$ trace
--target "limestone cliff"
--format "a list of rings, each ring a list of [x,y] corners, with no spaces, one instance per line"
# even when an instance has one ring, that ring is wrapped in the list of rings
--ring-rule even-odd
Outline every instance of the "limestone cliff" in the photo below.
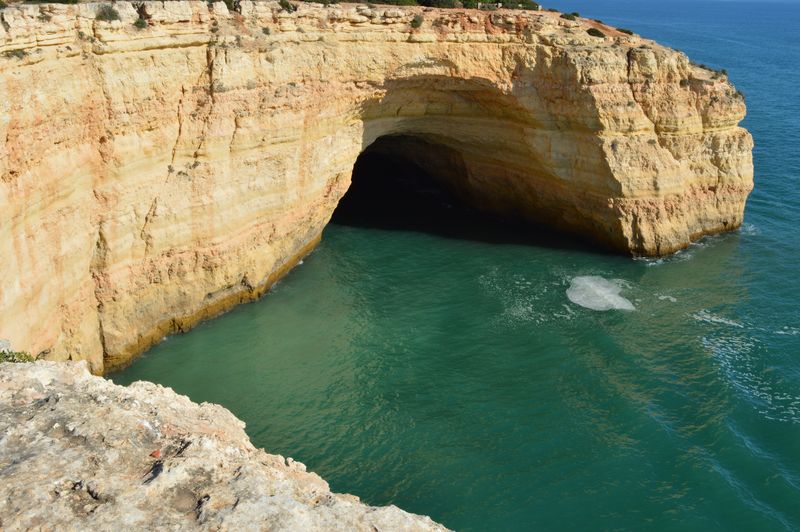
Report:
[[[95,373],[123,364],[169,332],[184,330],[227,307],[257,297],[314,245],[348,184],[356,156],[380,137],[412,152],[406,155],[438,169],[449,185],[478,207],[581,234],[603,245],[638,255],[668,254],[704,234],[738,228],[752,183],[752,137],[737,125],[745,114],[745,103],[723,75],[692,65],[684,54],[586,20],[568,21],[553,13],[299,4],[296,13],[283,12],[276,2],[243,2],[240,13],[229,13],[224,3],[172,2],[115,3],[121,21],[96,21],[99,4],[18,6],[0,10],[0,333],[14,347],[48,359],[87,359]],[[600,27],[606,37],[588,35],[589,26]],[[133,25],[141,14],[149,24],[141,30]]]
[[[410,514],[395,507],[369,507],[355,496],[332,493],[327,483],[298,462],[254,448],[243,430],[244,424],[222,407],[205,403],[200,405],[155,384],[140,382],[125,388],[89,374],[86,364],[40,362],[33,364],[0,364],[0,469],[4,474],[0,492],[0,529],[9,530],[181,530],[198,528],[212,530],[365,530],[446,530],[426,517]]]

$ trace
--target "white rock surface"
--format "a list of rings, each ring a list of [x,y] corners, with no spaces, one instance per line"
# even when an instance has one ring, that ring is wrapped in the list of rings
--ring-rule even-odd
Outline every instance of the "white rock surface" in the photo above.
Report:
[[[182,530],[186,529],[241,530],[446,530],[427,517],[410,514],[395,507],[370,507],[354,496],[331,493],[328,484],[301,463],[254,448],[243,429],[245,424],[219,405],[196,403],[154,383],[138,382],[126,388],[90,374],[86,363],[40,362],[25,364],[0,364],[0,530]]]

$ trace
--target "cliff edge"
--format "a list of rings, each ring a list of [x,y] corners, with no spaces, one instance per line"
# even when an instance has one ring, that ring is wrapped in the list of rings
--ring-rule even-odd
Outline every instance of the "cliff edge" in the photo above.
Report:
[[[89,374],[87,364],[42,362],[0,365],[0,469],[3,481],[0,487],[0,528],[7,530],[179,530],[193,528],[216,530],[365,530],[397,530],[442,531],[447,530],[426,517],[410,514],[395,507],[372,507],[361,503],[357,497],[332,493],[325,481],[298,462],[254,448],[243,430],[244,424],[221,406],[205,403],[199,405],[159,385],[140,381],[125,388]]]
[[[300,3],[291,14],[274,2],[241,1],[241,13],[230,13],[223,2],[114,2],[119,20],[98,17],[102,4],[35,4],[0,8],[0,290],[0,337],[42,359],[87,359],[95,374],[120,366],[170,332],[187,330],[197,321],[260,295],[314,246],[349,183],[355,159],[375,141],[434,170],[465,201],[481,209],[575,233],[604,246],[635,255],[661,255],[680,249],[702,235],[738,228],[753,181],[752,136],[738,125],[746,113],[744,100],[723,74],[692,64],[684,54],[586,19],[566,20],[555,13]]]

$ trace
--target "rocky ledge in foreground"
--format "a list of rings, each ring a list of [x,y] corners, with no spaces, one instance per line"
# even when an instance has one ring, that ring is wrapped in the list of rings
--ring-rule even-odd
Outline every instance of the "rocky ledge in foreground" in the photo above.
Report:
[[[142,381],[123,387],[89,373],[87,363],[38,362],[33,364],[0,364],[0,528],[7,530],[41,528],[57,530],[88,529],[181,529],[198,528],[240,530],[446,530],[427,517],[407,513],[394,506],[372,508],[353,496],[332,493],[325,481],[298,462],[254,448],[244,431],[244,424],[221,406],[205,403],[199,405],[165,387]]]

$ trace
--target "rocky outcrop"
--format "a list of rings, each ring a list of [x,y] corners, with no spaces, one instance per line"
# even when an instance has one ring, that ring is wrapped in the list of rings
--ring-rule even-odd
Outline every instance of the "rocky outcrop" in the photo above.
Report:
[[[219,405],[199,404],[158,385],[140,381],[126,388],[89,374],[86,364],[39,362],[32,364],[0,364],[0,470],[3,480],[0,486],[0,529],[9,530],[179,530],[193,528],[216,530],[420,530],[446,530],[428,518],[407,513],[395,507],[369,507],[355,496],[332,493],[325,481],[298,462],[254,448],[243,430],[244,424]]]
[[[348,184],[355,159],[377,139],[439,172],[446,184],[479,208],[577,233],[608,247],[639,255],[668,254],[704,234],[738,228],[752,183],[751,136],[737,125],[745,114],[745,103],[724,76],[691,64],[684,54],[586,20],[570,21],[548,12],[444,10],[299,3],[296,13],[285,13],[276,2],[242,2],[240,13],[229,13],[224,3],[180,2],[115,3],[121,21],[96,21],[97,4],[17,6],[0,10],[0,334],[17,349],[50,359],[87,359],[94,373],[120,366],[169,332],[185,330],[204,317],[260,295],[314,245]],[[600,27],[606,37],[588,35],[589,26]],[[133,26],[141,15],[148,27]]]

